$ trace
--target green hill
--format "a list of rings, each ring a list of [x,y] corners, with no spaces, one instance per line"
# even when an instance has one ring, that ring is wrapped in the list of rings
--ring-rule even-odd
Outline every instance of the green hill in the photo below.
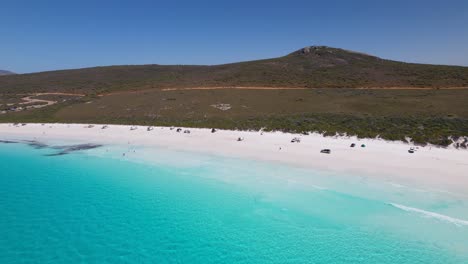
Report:
[[[179,65],[163,65],[111,66],[4,76],[0,77],[0,93],[61,92],[72,92],[90,94],[104,93],[117,91],[177,87],[252,86],[259,87],[308,87],[312,88],[403,87],[430,87],[434,88],[463,87],[468,87],[468,67],[417,64],[392,61],[361,53],[323,46],[313,46],[304,48],[282,57],[269,59],[211,66]]]

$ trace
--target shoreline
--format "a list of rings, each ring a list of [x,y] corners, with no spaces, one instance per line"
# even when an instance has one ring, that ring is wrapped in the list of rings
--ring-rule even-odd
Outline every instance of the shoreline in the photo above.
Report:
[[[155,148],[162,147],[179,151],[187,151],[263,161],[281,163],[292,166],[340,173],[345,174],[379,178],[399,184],[414,186],[445,192],[454,192],[462,196],[468,189],[468,151],[449,148],[441,148],[430,146],[420,147],[412,154],[408,153],[409,148],[415,146],[401,142],[395,142],[378,139],[358,139],[354,137],[325,137],[319,134],[302,135],[279,132],[239,131],[221,130],[211,133],[211,129],[201,128],[182,128],[182,132],[176,132],[177,128],[163,127],[153,127],[152,131],[147,131],[147,126],[113,125],[108,125],[107,129],[102,129],[103,125],[95,125],[91,128],[84,124],[55,124],[28,124],[16,127],[11,124],[0,124],[0,140],[33,140],[42,141],[59,140],[101,144],[141,146],[147,148]],[[301,138],[301,143],[290,143],[294,137]],[[321,149],[331,149],[331,154],[320,153]],[[185,129],[190,130],[189,134],[183,133]],[[243,141],[237,141],[238,137],[243,137]],[[351,143],[357,144],[354,148],[350,147]],[[362,149],[361,144],[367,145]],[[137,129],[130,130],[131,126]]]

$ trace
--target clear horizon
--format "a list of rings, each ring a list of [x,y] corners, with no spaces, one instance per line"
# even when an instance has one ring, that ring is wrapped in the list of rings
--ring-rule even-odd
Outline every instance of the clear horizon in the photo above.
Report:
[[[349,2],[336,0],[324,2],[316,1],[291,1],[284,3],[265,1],[222,3],[213,1],[164,3],[149,1],[101,1],[97,3],[87,0],[71,3],[53,0],[44,2],[22,1],[4,3],[0,12],[0,33],[2,37],[0,44],[0,69],[21,73],[113,65],[159,64],[184,64],[211,65],[270,58],[282,56],[306,46],[322,45],[362,52],[388,59],[407,62],[468,66],[468,2],[455,0],[442,3],[434,0],[405,2],[400,0],[389,3],[377,3],[365,0]]]

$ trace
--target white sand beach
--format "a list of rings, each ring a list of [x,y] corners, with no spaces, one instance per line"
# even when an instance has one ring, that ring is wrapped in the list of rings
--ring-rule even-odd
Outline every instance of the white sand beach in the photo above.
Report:
[[[432,146],[420,147],[412,154],[408,151],[412,145],[400,142],[392,142],[376,139],[368,139],[324,137],[318,134],[303,135],[274,132],[257,132],[218,130],[213,134],[210,129],[184,128],[179,132],[168,127],[155,127],[150,131],[144,126],[138,126],[132,130],[130,125],[109,125],[106,129],[102,129],[103,125],[95,125],[90,128],[84,124],[27,124],[23,126],[15,126],[11,124],[0,124],[0,140],[71,140],[75,142],[143,146],[149,148],[163,147],[175,150],[182,150],[200,152],[226,156],[284,163],[289,165],[327,171],[346,172],[346,174],[370,177],[381,177],[385,180],[399,184],[415,186],[443,192],[465,195],[468,188],[468,151],[451,148],[440,148]],[[320,153],[320,149],[331,149],[331,154]],[[299,143],[290,143],[295,136],[301,139]],[[243,141],[237,141],[238,137],[243,137]],[[353,143],[357,145],[353,148],[349,146]],[[182,133],[188,129],[191,133]],[[360,146],[365,143],[365,147]]]

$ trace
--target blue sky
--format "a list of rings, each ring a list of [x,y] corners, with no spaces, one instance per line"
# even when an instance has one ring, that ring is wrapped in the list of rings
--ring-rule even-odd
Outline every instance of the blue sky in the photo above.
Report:
[[[331,0],[323,1],[243,1],[110,1],[106,0],[94,1],[87,0],[75,1],[16,1],[3,1],[0,5],[0,68],[21,73],[82,67],[125,64],[217,64],[281,56],[303,47],[311,45],[325,45],[365,52],[385,58],[413,62],[441,64],[468,65],[468,1],[454,1],[417,0],[369,1],[365,0],[345,1]]]

